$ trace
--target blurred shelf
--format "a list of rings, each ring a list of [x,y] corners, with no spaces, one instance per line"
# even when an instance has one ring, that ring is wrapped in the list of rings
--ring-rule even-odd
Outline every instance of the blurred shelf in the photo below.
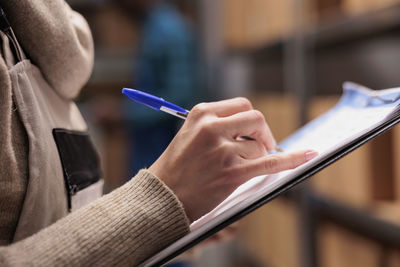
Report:
[[[378,37],[384,34],[399,33],[400,29],[400,4],[396,4],[390,7],[351,17],[342,16],[332,21],[328,22],[314,28],[305,33],[305,38],[315,42],[316,47],[327,46],[352,42],[362,41],[368,38]]]
[[[338,15],[328,21],[322,22],[315,26],[304,29],[300,36],[304,40],[306,45],[312,45],[313,48],[321,48],[330,47],[347,43],[363,41],[363,40],[390,34],[400,34],[400,4],[396,4],[390,7],[369,12],[364,14],[352,16]],[[299,38],[299,36],[294,37],[294,36],[264,44],[253,48],[233,49],[229,49],[228,54],[247,53],[258,55],[272,55],[278,51],[282,51],[285,47],[285,45],[296,41],[295,38]]]
[[[293,92],[304,100],[315,94],[324,95],[333,95],[341,91],[341,84],[346,80],[352,80],[375,89],[392,87],[400,83],[400,79],[396,71],[400,57],[399,49],[400,41],[400,4],[396,4],[390,7],[355,16],[337,16],[314,26],[300,31],[285,39],[277,40],[254,48],[240,49],[232,49],[227,52],[226,56],[245,55],[254,63],[254,92],[265,92],[265,90],[283,92]]]
[[[353,231],[354,232],[359,234],[383,245],[393,248],[400,248],[400,226],[383,220],[371,215],[371,212],[359,210],[330,199],[328,199],[322,196],[313,193],[308,195],[312,211],[318,220],[327,220],[335,223]]]
[[[383,247],[391,249],[400,249],[400,225],[389,222],[374,215],[371,211],[358,209],[322,195],[313,191],[306,183],[291,191],[287,192],[284,196],[300,209],[300,230],[302,234],[302,241],[301,245],[303,257],[301,266],[314,267],[319,266],[318,262],[320,253],[317,239],[318,233],[318,228],[326,223],[335,224],[360,236],[368,239],[378,244]]]

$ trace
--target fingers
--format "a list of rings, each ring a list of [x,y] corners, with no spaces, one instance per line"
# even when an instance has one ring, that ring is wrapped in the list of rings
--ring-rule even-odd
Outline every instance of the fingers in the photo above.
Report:
[[[245,140],[241,141],[237,141],[234,145],[235,145],[237,150],[237,154],[244,159],[254,159],[266,156],[268,153],[265,147],[262,143],[256,141],[252,141]]]
[[[201,113],[199,114],[210,113],[214,114],[218,117],[225,117],[230,116],[234,114],[250,110],[254,109],[253,108],[250,101],[245,98],[241,97],[215,102],[209,103],[202,103],[195,106],[190,113]]]
[[[236,139],[237,137],[244,136],[251,137],[264,144],[264,145],[269,152],[275,150],[276,142],[269,127],[266,122],[262,113],[256,110],[244,111],[246,112],[237,113],[231,116],[221,119],[221,124],[224,129],[229,132],[232,137]]]
[[[318,155],[318,152],[311,150],[302,151],[291,153],[285,153],[270,155],[256,159],[249,160],[244,164],[239,172],[243,172],[238,176],[245,177],[253,177],[266,174],[271,174],[280,172],[286,170],[295,168],[305,163]]]

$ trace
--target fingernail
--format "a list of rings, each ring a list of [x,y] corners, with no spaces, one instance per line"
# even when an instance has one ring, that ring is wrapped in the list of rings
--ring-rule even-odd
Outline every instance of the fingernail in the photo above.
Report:
[[[308,161],[314,158],[318,155],[318,152],[316,151],[309,151],[305,153],[305,157],[306,161]]]

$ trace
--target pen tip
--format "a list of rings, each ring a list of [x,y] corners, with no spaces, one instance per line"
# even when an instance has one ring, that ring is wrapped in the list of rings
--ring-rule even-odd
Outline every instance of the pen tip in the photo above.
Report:
[[[131,91],[135,91],[135,90],[128,88],[123,88],[122,91],[123,94],[128,96],[133,92]]]

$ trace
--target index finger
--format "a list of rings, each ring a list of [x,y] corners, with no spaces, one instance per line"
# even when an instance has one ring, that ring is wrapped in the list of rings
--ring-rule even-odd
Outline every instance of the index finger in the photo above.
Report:
[[[291,153],[282,153],[264,156],[257,159],[249,160],[244,164],[243,163],[239,175],[244,179],[254,177],[261,175],[277,173],[286,170],[293,169],[309,161],[317,156],[318,152],[311,150],[304,150],[300,151]]]

